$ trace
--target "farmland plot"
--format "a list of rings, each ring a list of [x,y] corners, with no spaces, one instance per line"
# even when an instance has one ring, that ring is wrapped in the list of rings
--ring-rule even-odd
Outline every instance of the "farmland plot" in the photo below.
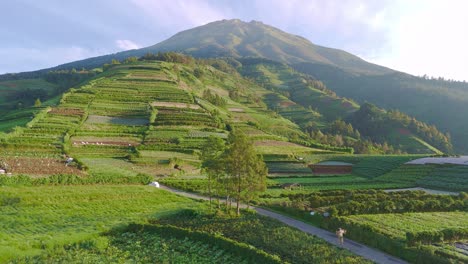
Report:
[[[65,159],[41,158],[15,157],[9,157],[7,158],[1,158],[10,166],[8,171],[15,175],[22,174],[34,176],[44,176],[58,174],[68,174],[83,175],[84,173],[75,166],[65,166]]]

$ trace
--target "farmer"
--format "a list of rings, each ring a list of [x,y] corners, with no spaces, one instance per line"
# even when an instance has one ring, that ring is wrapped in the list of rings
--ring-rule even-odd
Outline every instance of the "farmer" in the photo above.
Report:
[[[343,245],[344,241],[344,234],[346,234],[346,230],[341,228],[341,226],[336,232],[336,234],[338,238],[339,244],[342,245]]]

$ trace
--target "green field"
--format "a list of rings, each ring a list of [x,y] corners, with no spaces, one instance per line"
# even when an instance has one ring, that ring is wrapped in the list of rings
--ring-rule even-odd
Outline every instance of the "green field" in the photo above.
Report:
[[[431,212],[429,213],[413,213],[393,214],[355,215],[346,217],[356,224],[367,224],[377,229],[382,233],[390,237],[394,237],[398,239],[406,239],[406,232],[415,232],[437,230],[441,230],[447,228],[468,228],[468,212]]]
[[[385,193],[382,189],[424,187],[442,190],[467,191],[468,166],[434,165],[404,165],[408,161],[424,156],[420,155],[352,155],[352,149],[320,144],[311,134],[318,129],[325,131],[333,120],[347,117],[360,107],[352,101],[339,97],[315,80],[307,78],[284,65],[250,64],[240,71],[250,80],[207,61],[183,63],[139,61],[111,66],[102,73],[38,107],[16,109],[0,117],[0,131],[10,131],[14,126],[28,124],[7,134],[0,133],[0,164],[7,167],[12,176],[0,176],[0,263],[16,258],[19,263],[40,262],[109,262],[126,263],[141,262],[174,263],[184,262],[241,263],[363,263],[362,259],[329,245],[318,239],[247,211],[235,219],[221,209],[210,215],[205,204],[180,197],[152,187],[132,184],[145,184],[156,179],[170,186],[204,194],[208,192],[208,179],[201,168],[202,146],[211,135],[229,141],[229,132],[237,130],[243,131],[266,162],[269,172],[267,190],[249,202],[301,218],[313,210],[333,212],[329,220],[318,215],[315,224],[325,223],[324,227],[334,228],[333,224],[348,224],[351,230],[349,236],[396,255],[400,254],[384,246],[421,253],[423,249],[405,248],[405,232],[468,226],[464,194],[451,197],[427,196],[421,192]],[[308,165],[323,161],[339,161],[354,164],[351,175],[313,176]],[[56,87],[38,79],[0,83],[0,107],[13,103],[3,97],[8,89],[45,89],[51,95]],[[405,148],[436,151],[433,147],[412,135],[398,136]],[[282,184],[297,183],[295,189],[283,189]],[[374,234],[383,240],[382,244],[372,244]],[[70,166],[64,165],[67,155],[75,159]],[[403,252],[401,256],[412,261],[412,257]],[[374,148],[368,153],[381,153]]]
[[[158,217],[185,208],[202,208],[203,204],[148,186],[120,185],[116,186],[96,185],[94,186],[61,186],[19,187],[2,187],[0,213],[0,233],[2,237],[0,247],[0,261],[4,261],[14,257],[36,254],[40,254],[56,246],[61,246],[96,237],[100,232],[107,231],[120,225],[131,222],[144,222],[146,217]]]
[[[304,186],[310,186],[324,184],[333,184],[352,183],[357,182],[355,183],[364,182],[367,180],[365,178],[349,175],[344,175],[342,176],[325,176],[321,177],[317,176],[307,177],[288,177],[284,178],[276,177],[270,181],[280,184],[289,183],[298,183]]]

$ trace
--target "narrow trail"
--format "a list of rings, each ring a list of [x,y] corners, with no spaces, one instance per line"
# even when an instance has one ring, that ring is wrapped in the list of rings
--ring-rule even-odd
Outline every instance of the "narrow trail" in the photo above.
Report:
[[[337,238],[335,234],[326,230],[316,227],[295,219],[262,208],[252,207],[251,208],[261,215],[273,218],[289,226],[293,227],[309,234],[314,235],[322,239],[335,246],[346,249],[365,258],[380,264],[403,264],[407,262],[398,258],[385,253],[349,239],[345,239],[344,245],[339,245]],[[161,185],[160,188],[174,193],[183,196],[195,199],[210,200],[206,197],[198,194],[191,193]],[[242,205],[243,208],[246,208],[246,205]]]

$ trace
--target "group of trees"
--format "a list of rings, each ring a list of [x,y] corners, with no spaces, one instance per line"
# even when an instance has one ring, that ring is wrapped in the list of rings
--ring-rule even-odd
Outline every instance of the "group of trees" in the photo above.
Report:
[[[369,138],[363,138],[358,130],[354,128],[351,124],[339,119],[332,122],[327,128],[322,131],[317,129],[315,125],[313,125],[306,127],[306,131],[311,138],[316,141],[328,145],[336,147],[348,147],[354,149],[354,153],[361,154],[400,154],[403,152],[397,148],[395,148],[387,142],[378,143],[373,141]]]
[[[67,89],[84,81],[90,78],[95,76],[97,74],[95,71],[91,71],[83,69],[80,70],[73,69],[69,70],[61,70],[49,71],[43,78],[48,82],[53,83],[59,85],[59,92],[63,92]]]
[[[340,216],[362,214],[399,213],[410,212],[452,211],[466,211],[468,208],[468,199],[466,193],[462,193],[458,196],[446,196],[426,194],[425,192],[417,192],[412,191],[387,193],[383,191],[371,190],[336,190],[338,191],[317,192],[309,194],[290,194],[287,196],[291,201],[293,205],[300,205],[300,207],[309,209],[313,208],[328,207],[329,212],[334,216]]]
[[[213,93],[212,93],[210,89],[206,89],[203,93],[203,98],[214,105],[222,107],[225,107],[227,103],[226,99],[225,99],[217,94]]]
[[[221,138],[210,136],[203,146],[200,156],[202,161],[202,168],[208,177],[208,191],[210,199],[210,208],[212,203],[212,197],[218,198],[218,207],[220,206],[219,197],[226,197],[226,209],[231,208],[231,198],[234,198],[236,202],[236,212],[240,215],[240,205],[242,201],[248,202],[266,189],[266,184],[267,168],[262,157],[257,154],[252,143],[246,135],[238,130],[233,130],[230,134],[226,142]]]
[[[364,103],[355,113],[346,120],[349,122],[359,131],[362,136],[369,138],[378,143],[383,144],[385,141],[392,145],[398,145],[399,141],[394,142],[396,137],[392,137],[392,132],[397,128],[406,129],[432,145],[447,153],[451,153],[453,149],[449,135],[441,132],[434,126],[428,125],[398,111],[385,111],[370,103]]]
[[[193,64],[196,60],[191,56],[175,52],[167,52],[163,53],[159,52],[156,54],[152,53],[148,53],[138,59],[141,60],[145,60],[149,61],[153,60],[171,62],[176,63],[189,64]]]

